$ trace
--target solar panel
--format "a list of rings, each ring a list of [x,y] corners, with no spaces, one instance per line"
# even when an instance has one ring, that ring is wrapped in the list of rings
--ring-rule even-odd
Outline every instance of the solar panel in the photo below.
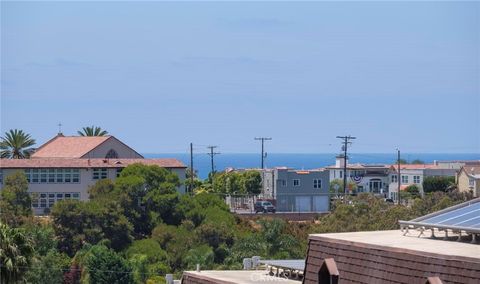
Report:
[[[480,198],[478,198],[473,200],[430,214],[415,219],[410,221],[398,221],[402,227],[407,226],[430,228],[445,229],[449,229],[457,231],[463,231],[467,233],[480,233]]]

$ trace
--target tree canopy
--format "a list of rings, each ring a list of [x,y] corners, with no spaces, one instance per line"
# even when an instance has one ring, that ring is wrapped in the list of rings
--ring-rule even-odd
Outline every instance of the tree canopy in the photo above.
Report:
[[[1,158],[22,159],[29,158],[34,149],[30,148],[37,142],[31,137],[31,135],[26,133],[22,130],[12,129],[7,132],[1,137],[0,146],[0,154]]]
[[[23,229],[9,227],[7,224],[0,222],[0,283],[11,283],[22,282],[24,279],[25,273],[31,261],[31,257],[34,251],[32,240],[26,235]]]
[[[80,130],[76,132],[81,136],[104,136],[108,135],[108,132],[100,127],[94,126],[93,125],[91,126],[84,127]]]
[[[3,189],[0,192],[0,203],[1,217],[2,221],[11,225],[19,225],[23,220],[26,217],[32,216],[31,202],[31,198],[28,192],[28,180],[23,172],[18,171],[5,177]]]

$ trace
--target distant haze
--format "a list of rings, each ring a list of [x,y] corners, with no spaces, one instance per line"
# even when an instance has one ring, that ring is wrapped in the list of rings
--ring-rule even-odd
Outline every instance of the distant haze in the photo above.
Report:
[[[340,145],[337,135],[353,135],[358,137],[351,146],[353,151],[369,153],[393,153],[398,146],[403,152],[450,153],[480,153],[480,2],[429,1],[369,2],[199,2],[99,2],[95,1],[19,2],[1,2],[1,132],[17,127],[31,133],[40,145],[56,134],[60,121],[65,135],[72,135],[83,126],[99,125],[141,153],[188,153],[188,143],[193,142],[197,151],[206,151],[207,145],[219,145],[218,151],[225,153],[259,152],[260,144],[252,138],[258,136],[273,137],[266,144],[267,151],[274,153],[338,153]]]

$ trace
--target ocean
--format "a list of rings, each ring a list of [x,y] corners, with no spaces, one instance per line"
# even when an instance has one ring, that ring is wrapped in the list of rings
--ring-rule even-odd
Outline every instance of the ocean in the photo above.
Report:
[[[296,169],[313,169],[327,166],[335,164],[335,158],[336,154],[328,153],[317,154],[269,153],[265,161],[265,167],[277,167],[284,166]],[[214,161],[216,170],[221,171],[228,167],[239,168],[259,168],[261,165],[261,154],[243,154],[225,153],[214,156]],[[417,159],[424,161],[426,163],[431,163],[435,160],[443,161],[446,160],[480,160],[480,153],[427,153],[404,153],[400,158],[410,161]],[[396,153],[349,153],[350,163],[387,164],[391,164],[396,162]],[[207,178],[211,168],[210,157],[205,153],[196,153],[194,156],[194,168],[201,179]],[[143,155],[147,158],[176,158],[182,161],[185,165],[190,166],[190,155],[186,153],[148,153]]]

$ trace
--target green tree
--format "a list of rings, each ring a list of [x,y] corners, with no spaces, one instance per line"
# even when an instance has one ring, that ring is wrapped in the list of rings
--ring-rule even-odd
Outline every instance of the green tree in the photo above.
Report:
[[[416,159],[412,161],[411,164],[425,164],[425,162],[419,159]]]
[[[70,258],[65,254],[60,253],[54,250],[50,251],[44,256],[34,260],[29,270],[26,275],[27,283],[62,283],[63,281],[64,271],[67,271],[70,265]]]
[[[410,185],[404,190],[409,194],[409,196],[412,198],[416,198],[420,197],[420,190],[418,186],[414,184]]]
[[[108,240],[109,245],[114,249],[120,250],[128,246],[132,240],[132,233],[133,229],[131,224],[123,214],[121,209],[115,202],[97,201],[92,201],[86,202],[71,200],[67,200],[56,203],[52,211],[53,224],[58,241],[59,250],[71,256],[82,247],[85,243],[96,244],[103,240]]]
[[[24,281],[25,272],[27,271],[27,267],[30,265],[34,250],[31,239],[28,238],[24,231],[24,230],[10,227],[6,224],[0,222],[0,283],[19,283]]]
[[[260,172],[256,171],[247,171],[243,173],[241,177],[242,181],[242,185],[246,193],[256,195],[261,193],[262,181],[261,175]]]
[[[163,221],[170,224],[176,222],[173,215],[174,209],[179,197],[176,190],[180,183],[178,176],[174,173],[154,165],[131,164],[122,171],[120,178],[115,182],[121,192],[125,192],[125,187],[129,193],[128,200],[131,202],[137,202],[138,206],[131,204],[129,205],[133,208],[132,212],[126,213],[127,217],[130,213],[141,217],[143,222],[132,222],[135,226],[135,233],[146,235],[150,234],[154,225]],[[123,209],[129,207],[123,205]],[[124,179],[129,179],[127,183]]]
[[[0,154],[1,158],[22,159],[29,158],[31,153],[33,152],[33,148],[29,148],[36,144],[34,139],[30,135],[26,133],[21,130],[15,129],[11,129],[1,138],[0,145]]]
[[[455,177],[445,176],[428,176],[424,178],[423,183],[423,189],[425,193],[433,192],[438,191],[444,192],[448,190],[451,187],[455,185]]]
[[[90,199],[105,198],[111,198],[113,192],[115,188],[115,184],[112,180],[108,179],[102,179],[97,181],[94,185],[90,186],[88,190],[89,196]]]
[[[126,260],[112,250],[102,245],[97,245],[91,247],[85,259],[85,266],[84,268],[88,274],[87,278],[89,283],[102,284],[133,283],[133,278],[132,269]]]
[[[408,161],[404,159],[400,159],[395,162],[397,163],[404,164],[408,164]]]
[[[131,258],[135,255],[145,255],[149,264],[152,264],[158,262],[163,262],[167,260],[167,255],[165,251],[161,247],[159,243],[153,239],[144,239],[135,241],[130,245],[126,251],[127,258]]]
[[[329,187],[330,193],[335,194],[343,195],[344,188],[342,179],[335,179],[330,182],[330,186]],[[347,181],[347,194],[353,192],[355,192],[357,189],[357,185],[355,182],[351,181]]]
[[[83,127],[82,130],[76,132],[81,136],[104,136],[108,135],[108,132],[105,130],[101,129],[101,127],[93,126],[93,125],[90,127]]]
[[[214,259],[214,253],[211,247],[204,244],[191,249],[190,249],[186,255],[184,261],[187,269],[194,269],[198,263],[202,269],[211,269],[213,265]]]
[[[4,181],[4,186],[0,193],[1,198],[0,203],[1,216],[3,221],[12,225],[18,225],[26,217],[32,216],[31,199],[28,190],[28,182],[24,173],[19,171],[18,171],[6,177]]]

